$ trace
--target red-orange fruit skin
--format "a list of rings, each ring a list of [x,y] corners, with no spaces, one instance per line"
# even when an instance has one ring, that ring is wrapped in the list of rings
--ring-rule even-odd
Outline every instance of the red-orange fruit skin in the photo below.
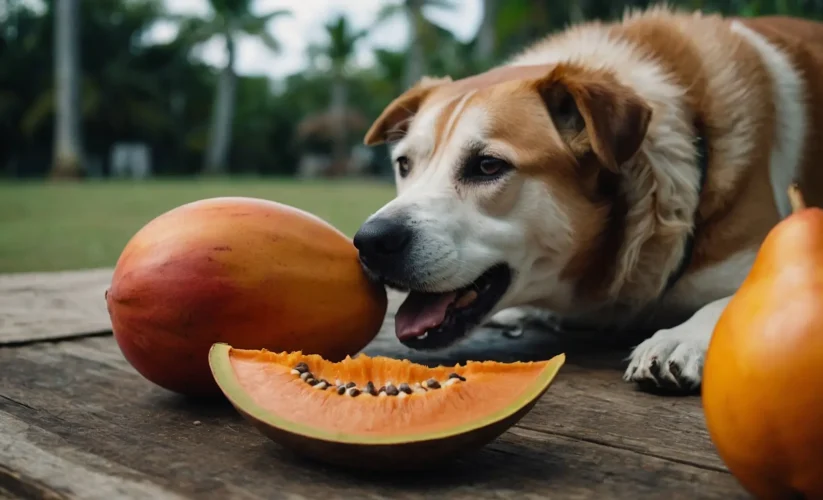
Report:
[[[723,313],[714,331],[705,362],[702,395],[707,427],[720,457],[743,486],[757,498],[768,499],[799,498],[823,498],[823,210],[811,208],[793,214],[774,228],[763,243],[750,273]]]
[[[208,366],[208,350],[214,342],[226,342],[241,348],[287,351],[300,350],[338,361],[361,350],[377,335],[388,307],[385,288],[368,280],[363,271],[351,240],[325,221],[298,209],[267,200],[235,197],[200,200],[168,211],[148,223],[129,240],[116,265],[106,300],[115,338],[125,358],[144,377],[165,389],[192,396],[214,396],[220,393]]]

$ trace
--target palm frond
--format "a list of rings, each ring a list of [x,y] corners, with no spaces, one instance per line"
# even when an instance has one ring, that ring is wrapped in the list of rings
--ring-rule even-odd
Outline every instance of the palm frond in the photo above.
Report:
[[[282,47],[280,43],[274,35],[267,31],[263,31],[257,35],[266,47],[269,48],[272,52],[279,53]]]
[[[374,24],[377,25],[381,24],[387,20],[405,12],[406,6],[402,3],[398,4],[387,4],[382,7],[378,12]]]
[[[226,32],[226,24],[223,16],[216,16],[211,19],[205,19],[193,17],[186,18],[180,23],[177,38],[187,44],[193,46],[207,41],[217,35]]]
[[[340,15],[326,23],[325,27],[326,35],[328,39],[324,52],[332,61],[337,68],[342,68],[354,53],[358,42],[370,32],[367,30],[355,30],[345,15]]]
[[[235,28],[244,32],[250,35],[257,36],[262,32],[266,31],[268,24],[273,20],[279,17],[292,16],[291,10],[282,9],[260,16],[251,14],[251,13],[232,19],[232,23]]]
[[[248,13],[232,20],[232,24],[233,28],[249,35],[257,37],[262,41],[264,45],[274,52],[279,52],[281,49],[281,45],[274,35],[268,30],[269,23],[276,18],[292,16],[292,11],[288,9],[278,9],[263,15],[255,15]]]
[[[453,11],[457,8],[457,4],[452,0],[424,0],[422,4],[423,8],[431,7],[444,10],[449,10]]]
[[[184,14],[165,12],[158,16],[158,20],[162,20],[171,22],[176,23],[183,23],[193,18],[190,14]]]
[[[293,12],[289,9],[278,9],[262,15],[256,17],[266,23],[272,20],[279,17],[293,17]]]
[[[207,0],[210,6],[214,12],[224,15],[226,17],[237,17],[251,12],[252,0]]]

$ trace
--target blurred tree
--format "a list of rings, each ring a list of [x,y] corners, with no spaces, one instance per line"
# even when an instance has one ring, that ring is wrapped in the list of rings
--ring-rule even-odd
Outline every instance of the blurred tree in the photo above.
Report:
[[[0,172],[10,175],[21,175],[24,171],[23,165],[32,163],[29,159],[37,155],[40,176],[50,170],[50,161],[46,152],[52,149],[53,141],[50,137],[44,139],[39,151],[35,152],[20,126],[21,118],[37,94],[53,85],[53,63],[51,42],[54,34],[54,26],[52,17],[45,20],[44,16],[18,1],[7,6],[6,19],[0,19],[0,34],[6,42],[6,49],[0,55],[0,138]]]
[[[487,65],[491,64],[495,56],[497,37],[496,22],[499,0],[483,0],[483,16],[476,39],[475,46],[475,58],[478,63],[483,65]]]
[[[272,92],[271,82],[264,76],[238,78],[236,116],[233,135],[236,146],[232,148],[231,173],[290,175],[294,173],[298,160],[298,153],[294,139],[296,119],[302,114],[289,88],[285,94],[276,94]]]
[[[379,24],[398,15],[402,15],[406,18],[409,30],[409,46],[403,82],[403,88],[407,89],[416,83],[427,72],[427,52],[425,47],[427,40],[431,41],[436,35],[435,28],[444,29],[425,16],[424,9],[431,8],[452,10],[456,7],[452,0],[400,0],[400,2],[385,5],[378,14],[377,18]]]
[[[83,174],[82,154],[79,85],[80,81],[79,24],[79,0],[59,0],[57,4],[54,19],[54,30],[55,98],[57,107],[55,117],[54,158],[51,176],[57,178],[78,178]]]
[[[186,17],[178,18],[181,22],[180,36],[193,46],[216,37],[222,38],[225,45],[226,55],[226,62],[220,73],[212,110],[212,116],[206,153],[204,158],[203,171],[208,174],[223,173],[227,170],[227,160],[231,144],[237,77],[235,68],[236,58],[236,43],[238,35],[243,34],[256,37],[272,51],[279,51],[279,44],[267,29],[269,22],[278,17],[291,15],[291,10],[279,9],[259,16],[252,12],[252,0],[209,0],[212,12],[211,17],[206,19]]]
[[[345,16],[341,14],[325,24],[326,43],[322,45],[314,45],[309,48],[310,55],[314,58],[325,58],[328,62],[332,80],[330,105],[326,117],[334,123],[331,125],[333,140],[331,175],[342,175],[346,173],[350,152],[350,147],[347,131],[350,114],[349,103],[348,67],[355,52],[357,43],[368,34],[368,30],[355,30]]]
[[[168,78],[173,71],[188,73],[184,84],[190,88],[203,82],[203,65],[185,61],[185,47],[180,43],[146,46],[141,40],[161,13],[159,0],[134,0],[124,3],[119,0],[80,1],[79,24],[83,27],[79,37],[79,51],[84,55],[79,85],[82,105],[78,107],[78,119],[85,133],[83,153],[89,164],[102,164],[113,142],[122,141],[145,141],[157,148],[170,144],[167,138],[176,134],[175,121],[179,116],[175,106],[170,106],[169,96],[173,94]],[[51,133],[57,141],[56,127],[49,127],[51,119],[57,116],[57,80],[48,73],[48,78],[40,78],[37,72],[29,72],[40,84],[32,85],[33,81],[14,83],[24,96],[26,86],[34,88],[19,118],[18,130],[24,141],[37,141]],[[38,59],[49,60],[52,50],[39,54],[46,44],[53,45],[57,39],[52,31],[44,31],[34,24],[27,27],[25,37],[33,47],[41,47],[27,54],[34,65]],[[56,22],[56,11],[48,9],[40,20],[43,24]],[[55,147],[52,163],[56,162],[58,151]]]
[[[84,129],[82,157],[97,164],[111,142],[128,133],[123,127],[142,123],[145,118],[156,118],[155,122],[145,124],[148,129],[168,113],[153,102],[160,93],[155,89],[151,93],[145,88],[159,75],[157,66],[154,74],[137,70],[135,66],[141,63],[143,52],[136,40],[155,18],[151,2],[132,1],[124,5],[119,0],[99,0],[95,2],[81,1],[77,12],[78,22],[82,29],[79,34],[79,52],[83,54],[82,72],[78,74],[80,97],[77,111],[79,128]],[[44,173],[38,165],[44,160],[56,165],[58,147],[49,147],[42,142],[49,141],[55,146],[57,142],[58,79],[55,53],[56,39],[56,12],[49,3],[46,11],[38,14],[30,10],[19,10],[14,17],[15,25],[6,28],[13,34],[14,43],[0,62],[0,108],[3,108],[3,96],[9,96],[14,104],[1,114],[0,127],[5,126],[5,136],[14,139],[14,151],[5,156],[0,147],[0,160],[18,174]],[[87,163],[84,173],[91,174]],[[50,160],[43,157],[53,151]]]
[[[377,81],[374,83],[382,88],[377,95],[385,96],[389,98],[402,92],[406,65],[406,54],[402,51],[394,51],[383,49],[377,49],[374,54],[376,63]]]
[[[148,37],[157,22],[164,22],[163,0],[79,0],[78,22],[82,70],[79,76],[79,119],[82,125],[82,155],[85,175],[106,175],[110,149],[120,141],[150,145],[157,175],[183,175],[201,172],[206,152],[216,144],[209,139],[215,128],[218,79],[225,74],[192,56],[195,43],[209,38],[194,30],[217,22],[212,20],[183,20],[178,37],[166,44]],[[335,86],[330,55],[331,35],[327,43],[316,49],[324,53],[315,67],[274,82],[264,77],[236,76],[234,98],[227,145],[225,172],[292,175],[305,151],[331,156],[336,149],[332,134],[303,141],[297,132],[307,116],[329,116],[345,95],[346,107],[362,116],[365,123],[377,116],[386,104],[405,89],[411,63],[405,51],[376,50],[374,66],[360,68],[349,59],[344,65],[345,93],[331,91]],[[0,175],[46,177],[56,163],[57,89],[56,64],[56,19],[58,0],[0,2],[0,33],[7,45],[0,55]],[[620,16],[625,8],[649,5],[653,0],[496,0],[494,15],[484,16],[482,25],[493,24],[495,45],[491,59],[482,63],[484,28],[467,44],[456,39],[452,33],[427,21],[417,38],[426,73],[460,78],[508,58],[529,43],[563,27],[575,19],[606,19]],[[735,15],[788,14],[820,19],[823,0],[675,0],[670,4]],[[376,156],[371,170],[393,177],[385,145],[372,150]],[[353,145],[360,130],[357,120],[347,120],[346,140]],[[412,0],[394,0],[394,6],[384,9],[402,16]],[[433,17],[436,2],[425,2],[417,14]]]

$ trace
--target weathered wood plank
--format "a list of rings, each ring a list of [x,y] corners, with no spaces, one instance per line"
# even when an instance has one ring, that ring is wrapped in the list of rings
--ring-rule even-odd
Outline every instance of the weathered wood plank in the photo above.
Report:
[[[48,492],[44,493],[39,490],[32,490],[28,487],[22,491],[18,491],[14,493],[0,486],[0,500],[19,500],[22,498],[34,498],[46,500],[60,500],[60,497],[49,496]],[[2,468],[0,468],[0,477],[2,477]]]
[[[10,490],[17,489],[17,494],[41,498],[64,498],[68,496],[92,500],[108,500],[116,498],[177,500],[184,498],[155,485],[148,479],[131,479],[127,476],[137,476],[134,472],[109,461],[67,445],[63,439],[0,410],[0,463],[11,471],[4,474],[0,468],[0,485]],[[26,485],[26,490],[19,486]],[[5,400],[11,404],[15,402]]]
[[[111,281],[113,269],[104,268],[87,270],[47,273],[0,274],[0,345],[5,345],[76,337],[108,332],[111,326],[104,300],[104,293]],[[390,291],[389,313],[384,328],[387,338],[393,337],[393,315],[405,295]],[[524,354],[517,349],[517,343],[504,342],[512,359]],[[605,340],[615,340],[611,336],[595,340],[602,348]],[[499,335],[494,335],[494,341],[503,340]],[[585,339],[584,343],[591,345],[591,339]],[[452,353],[440,357],[451,358]],[[379,350],[380,340],[375,345]]]
[[[433,352],[412,351],[399,344],[393,333],[393,314],[403,296],[397,293],[390,293],[389,314],[380,335],[365,351],[370,354],[403,357],[427,364],[452,363],[469,359],[495,359],[505,361],[521,359],[545,359],[559,352],[570,352],[570,364],[563,371],[580,370],[574,363],[587,367],[583,385],[572,390],[554,391],[546,406],[541,406],[533,413],[542,417],[540,409],[544,407],[547,415],[534,421],[535,428],[545,430],[547,421],[556,429],[577,429],[585,432],[569,435],[580,439],[593,440],[654,455],[722,470],[722,465],[713,450],[704,429],[702,414],[698,398],[663,399],[636,391],[619,380],[620,352],[598,356],[592,354],[592,346],[604,347],[602,340],[589,337],[559,338],[548,333],[532,330],[515,339],[508,338],[493,330],[481,330],[465,341],[451,348]],[[76,326],[75,335],[83,335],[95,330],[105,330],[109,324],[101,293],[90,292],[104,290],[110,280],[110,271],[105,269],[79,272],[0,276],[0,304],[6,304],[10,291],[27,291],[39,297],[50,296],[56,303],[77,306],[77,311],[65,307],[51,310],[46,317],[21,310],[17,317],[26,318],[19,325],[36,325],[35,335],[29,336],[21,328],[22,340],[58,337],[62,334],[48,336],[48,329],[67,324]],[[584,401],[592,410],[610,404],[617,413],[628,408],[621,416],[620,427],[614,431],[601,427],[601,422],[594,420],[585,425],[569,426],[569,419],[579,422],[580,417],[574,409]],[[100,363],[102,354],[109,357],[104,361],[114,365],[122,365],[122,356],[116,351],[90,353]],[[72,299],[70,292],[79,289],[88,290]],[[98,325],[94,329],[81,325]],[[0,328],[0,345],[4,340]],[[574,356],[582,350],[585,356]],[[577,378],[569,383],[576,384]]]
[[[462,342],[449,348],[430,352],[416,351],[403,347],[393,334],[393,315],[401,296],[393,293],[390,310],[381,333],[364,351],[368,354],[410,359],[427,365],[450,364],[467,360],[489,360],[508,361],[547,359],[561,352],[567,353],[568,363],[552,390],[535,409],[528,420],[522,424],[535,430],[562,435],[719,470],[726,470],[713,448],[706,430],[699,396],[677,397],[654,395],[637,390],[635,386],[624,383],[621,377],[628,351],[614,347],[625,344],[626,339],[600,337],[593,333],[577,333],[565,336],[532,329],[513,339],[491,329],[480,329]]]
[[[569,352],[569,363],[552,389],[518,427],[466,463],[508,470],[521,493],[540,488],[559,484],[553,473],[544,478],[540,470],[566,460],[566,451],[576,457],[567,466],[598,469],[561,480],[563,497],[580,488],[582,496],[642,495],[645,479],[636,477],[637,471],[618,467],[624,454],[642,470],[668,474],[657,482],[671,481],[672,492],[687,486],[695,478],[710,485],[705,495],[742,494],[717,457],[705,432],[699,398],[665,398],[642,393],[620,382],[621,352],[592,355],[593,347],[606,348],[605,338],[592,335],[559,338],[546,332],[530,331],[514,340],[492,330],[482,330],[452,348],[435,352],[412,351],[402,347],[393,335],[393,313],[403,296],[392,292],[388,318],[378,337],[365,352],[405,358],[428,364],[451,363],[468,359],[545,359],[559,352]],[[118,434],[134,435],[141,443],[146,439],[185,462],[199,436],[192,436],[191,422],[181,420],[180,410],[191,419],[215,418],[202,425],[221,436],[213,450],[205,443],[196,452],[215,457],[226,447],[248,451],[254,442],[260,455],[274,461],[283,460],[283,472],[274,476],[287,480],[309,474],[319,490],[296,489],[303,495],[325,494],[343,484],[350,491],[392,495],[427,496],[427,491],[387,488],[379,483],[372,489],[346,475],[333,476],[341,484],[324,482],[315,468],[304,470],[302,462],[255,434],[230,408],[200,407],[182,402],[142,380],[125,362],[111,339],[91,339],[54,345],[0,350],[0,397],[0,407],[9,417],[30,426],[38,441],[62,449],[86,449],[93,436],[107,435],[106,442],[121,443],[93,450],[93,458],[125,468],[113,475],[139,482],[145,476],[163,476],[163,453],[148,465],[136,465],[142,449]],[[102,295],[110,279],[110,269],[67,273],[0,276],[0,345],[103,333],[110,327]],[[190,494],[203,481],[214,481],[209,475],[200,476],[186,468],[193,482],[178,487],[178,480],[153,478],[159,491],[172,490]],[[223,494],[258,497],[263,486],[239,487],[228,473],[218,480]],[[505,493],[507,486],[488,477],[477,489],[466,489],[467,495],[488,489],[489,495]],[[86,466],[58,456],[44,459],[62,470]],[[115,426],[92,411],[86,421],[83,406],[89,403],[121,424]],[[144,434],[161,428],[172,441],[154,440]],[[66,434],[65,425],[83,426],[83,439]],[[87,474],[111,474],[112,465],[101,465]],[[543,443],[565,451],[546,458]],[[37,469],[16,480],[38,483]],[[249,471],[250,478],[259,482],[267,474]],[[52,419],[68,408],[72,419]],[[519,471],[506,464],[518,461],[525,462]],[[157,428],[157,416],[172,423]],[[465,471],[457,473],[466,480],[477,481]],[[47,396],[42,392],[52,385],[57,391]],[[612,475],[626,478],[611,485]],[[444,482],[444,489],[461,484]],[[141,415],[153,424],[139,423]],[[582,485],[593,481],[601,486]]]
[[[608,360],[592,362],[587,368],[572,364],[562,371],[555,385],[522,422],[487,447],[460,460],[447,470],[406,476],[353,473],[300,459],[259,435],[227,404],[200,405],[163,391],[138,376],[122,358],[112,338],[105,337],[0,349],[0,416],[27,425],[23,442],[46,454],[37,460],[60,465],[52,475],[80,480],[98,475],[139,488],[148,477],[154,490],[200,498],[302,498],[366,496],[384,498],[428,498],[443,495],[458,498],[490,498],[508,495],[567,498],[746,498],[743,492],[714,456],[701,423],[697,397],[673,399],[639,393],[619,382],[619,372],[610,367]],[[21,431],[0,421],[0,465],[12,459],[1,443],[20,438]],[[30,472],[31,464],[24,473],[62,492],[59,486]],[[386,337],[381,348],[386,350],[391,343]],[[116,497],[132,498],[129,492]]]
[[[108,269],[52,273],[28,273],[0,275],[0,345],[59,339],[105,332],[111,328],[105,305],[104,293],[110,281],[112,270]]]

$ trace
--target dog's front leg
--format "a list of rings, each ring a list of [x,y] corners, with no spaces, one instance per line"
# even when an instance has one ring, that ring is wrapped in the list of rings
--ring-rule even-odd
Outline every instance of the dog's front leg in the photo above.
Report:
[[[686,321],[670,329],[661,330],[637,346],[630,355],[630,363],[623,377],[625,381],[646,384],[650,383],[658,387],[674,389],[685,392],[697,390],[701,383],[704,358],[715,326],[731,297],[727,297],[707,304]]]

